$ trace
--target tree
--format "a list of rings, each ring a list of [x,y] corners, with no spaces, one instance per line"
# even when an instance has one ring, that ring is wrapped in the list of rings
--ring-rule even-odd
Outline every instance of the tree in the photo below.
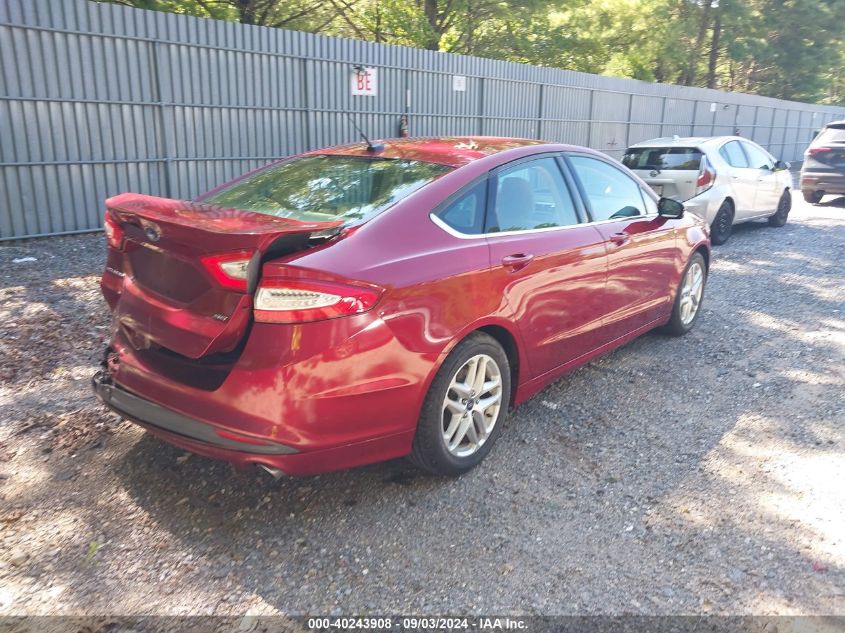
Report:
[[[647,80],[743,91],[781,98],[840,103],[845,101],[845,0],[100,0],[136,7],[423,48]]]

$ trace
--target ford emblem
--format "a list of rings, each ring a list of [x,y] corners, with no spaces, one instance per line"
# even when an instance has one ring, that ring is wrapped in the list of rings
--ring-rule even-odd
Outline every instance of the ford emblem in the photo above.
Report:
[[[147,225],[144,230],[145,236],[152,242],[156,242],[160,239],[161,235],[160,231],[158,227],[154,225]]]

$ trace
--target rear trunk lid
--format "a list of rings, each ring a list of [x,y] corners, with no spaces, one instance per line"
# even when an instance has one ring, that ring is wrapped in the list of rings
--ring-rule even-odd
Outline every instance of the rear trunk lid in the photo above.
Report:
[[[110,241],[109,256],[103,282],[116,323],[137,350],[157,345],[192,359],[234,349],[246,334],[251,323],[253,295],[263,260],[307,247],[312,234],[337,228],[342,222],[305,222],[259,213],[192,202],[132,194],[123,194],[106,200],[107,222],[119,235]],[[220,265],[221,261],[243,265],[239,279],[229,278]]]

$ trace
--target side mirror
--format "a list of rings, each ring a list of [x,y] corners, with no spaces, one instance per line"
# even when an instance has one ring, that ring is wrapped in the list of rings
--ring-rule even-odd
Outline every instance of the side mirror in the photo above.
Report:
[[[790,168],[790,164],[791,163],[779,160],[777,161],[776,161],[774,166],[773,171],[778,171],[787,170]]]
[[[659,216],[668,218],[677,219],[682,218],[684,213],[684,205],[676,200],[669,198],[661,197],[658,203],[658,212]]]

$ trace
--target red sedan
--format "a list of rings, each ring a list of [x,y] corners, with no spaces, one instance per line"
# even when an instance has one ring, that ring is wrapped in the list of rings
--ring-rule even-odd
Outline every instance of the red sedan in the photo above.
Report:
[[[657,199],[650,188],[624,167],[600,153],[580,147],[501,138],[394,139],[381,145],[357,144],[309,152],[268,165],[189,202],[131,194],[117,195],[106,202],[107,263],[100,285],[114,317],[114,335],[93,387],[104,404],[166,441],[202,455],[282,473],[306,475],[409,455],[417,465],[432,473],[459,474],[478,464],[491,450],[508,411],[563,374],[659,325],[678,335],[692,328],[699,313],[710,258],[709,229],[674,200]]]

